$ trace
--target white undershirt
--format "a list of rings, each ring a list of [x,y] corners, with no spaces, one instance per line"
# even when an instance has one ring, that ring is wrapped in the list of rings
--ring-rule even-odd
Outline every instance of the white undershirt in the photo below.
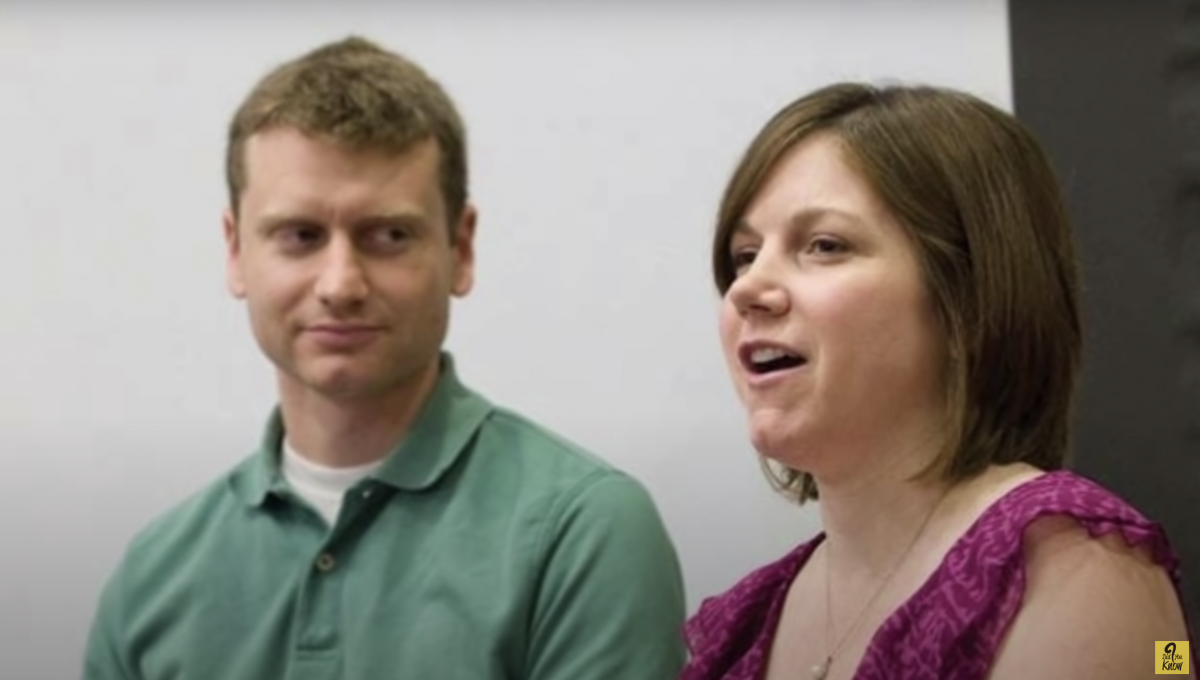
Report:
[[[351,467],[329,467],[312,462],[295,451],[285,439],[282,445],[282,471],[285,479],[294,492],[316,509],[330,526],[334,525],[340,511],[345,493],[351,487],[377,469],[383,461],[377,461],[363,465]]]

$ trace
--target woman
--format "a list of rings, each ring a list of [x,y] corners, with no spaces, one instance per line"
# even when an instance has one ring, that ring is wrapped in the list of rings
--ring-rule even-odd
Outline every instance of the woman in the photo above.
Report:
[[[681,677],[687,680],[929,678],[1122,679],[1148,676],[1156,641],[1190,641],[1179,595],[1179,564],[1161,528],[1096,484],[1062,469],[1069,442],[1069,415],[1081,357],[1078,280],[1069,226],[1053,171],[1036,142],[1012,117],[970,95],[945,89],[839,84],[818,90],[785,107],[760,131],[738,166],[723,197],[713,247],[713,268],[723,302],[719,327],[733,382],[747,410],[751,437],[776,488],[801,503],[819,498],[823,532],[779,560],[750,574],[723,595],[706,600],[686,628],[693,657]]]

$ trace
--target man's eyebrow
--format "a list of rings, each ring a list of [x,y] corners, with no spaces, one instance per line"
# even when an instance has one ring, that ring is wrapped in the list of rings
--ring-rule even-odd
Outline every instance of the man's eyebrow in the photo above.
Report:
[[[423,228],[428,221],[423,215],[410,212],[385,212],[383,213],[369,214],[354,220],[351,225],[352,229],[386,227]],[[261,233],[266,233],[284,225],[311,228],[321,228],[327,225],[322,220],[307,216],[303,213],[281,211],[262,215],[254,221],[254,231]]]
[[[256,233],[264,234],[284,225],[302,227],[319,228],[321,225],[320,221],[299,213],[285,212],[272,212],[257,217],[253,222],[253,229]]]
[[[428,220],[425,216],[410,212],[388,212],[376,214],[370,214],[354,221],[354,226],[362,228],[379,227],[391,227],[420,228],[427,225]]]

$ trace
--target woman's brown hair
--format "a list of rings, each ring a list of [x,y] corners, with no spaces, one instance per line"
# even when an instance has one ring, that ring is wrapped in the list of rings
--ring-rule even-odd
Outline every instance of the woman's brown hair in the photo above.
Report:
[[[915,246],[923,277],[947,342],[945,446],[927,472],[957,482],[992,465],[1022,461],[1044,469],[1062,468],[1070,446],[1070,422],[1082,351],[1078,273],[1068,217],[1051,163],[1031,133],[1009,114],[975,96],[947,88],[839,83],[816,90],[781,109],[753,139],[728,183],[719,210],[712,251],[713,272],[718,291],[724,296],[736,276],[729,248],[730,236],[774,168],[797,143],[815,133],[833,133],[840,141],[847,163],[860,173],[906,230]],[[818,497],[815,482],[807,473],[763,462],[775,487],[800,503]]]

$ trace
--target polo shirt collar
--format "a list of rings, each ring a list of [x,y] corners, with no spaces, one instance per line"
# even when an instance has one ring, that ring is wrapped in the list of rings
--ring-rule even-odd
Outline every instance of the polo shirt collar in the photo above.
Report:
[[[453,355],[443,350],[440,358],[441,368],[438,380],[406,436],[388,456],[372,477],[401,491],[420,491],[436,485],[461,456],[481,425],[494,408],[490,402],[461,383],[457,376]],[[279,456],[284,430],[280,408],[277,404],[269,416],[258,450],[234,475],[235,488],[247,504],[260,507],[270,495],[285,491],[287,487],[280,468]]]

